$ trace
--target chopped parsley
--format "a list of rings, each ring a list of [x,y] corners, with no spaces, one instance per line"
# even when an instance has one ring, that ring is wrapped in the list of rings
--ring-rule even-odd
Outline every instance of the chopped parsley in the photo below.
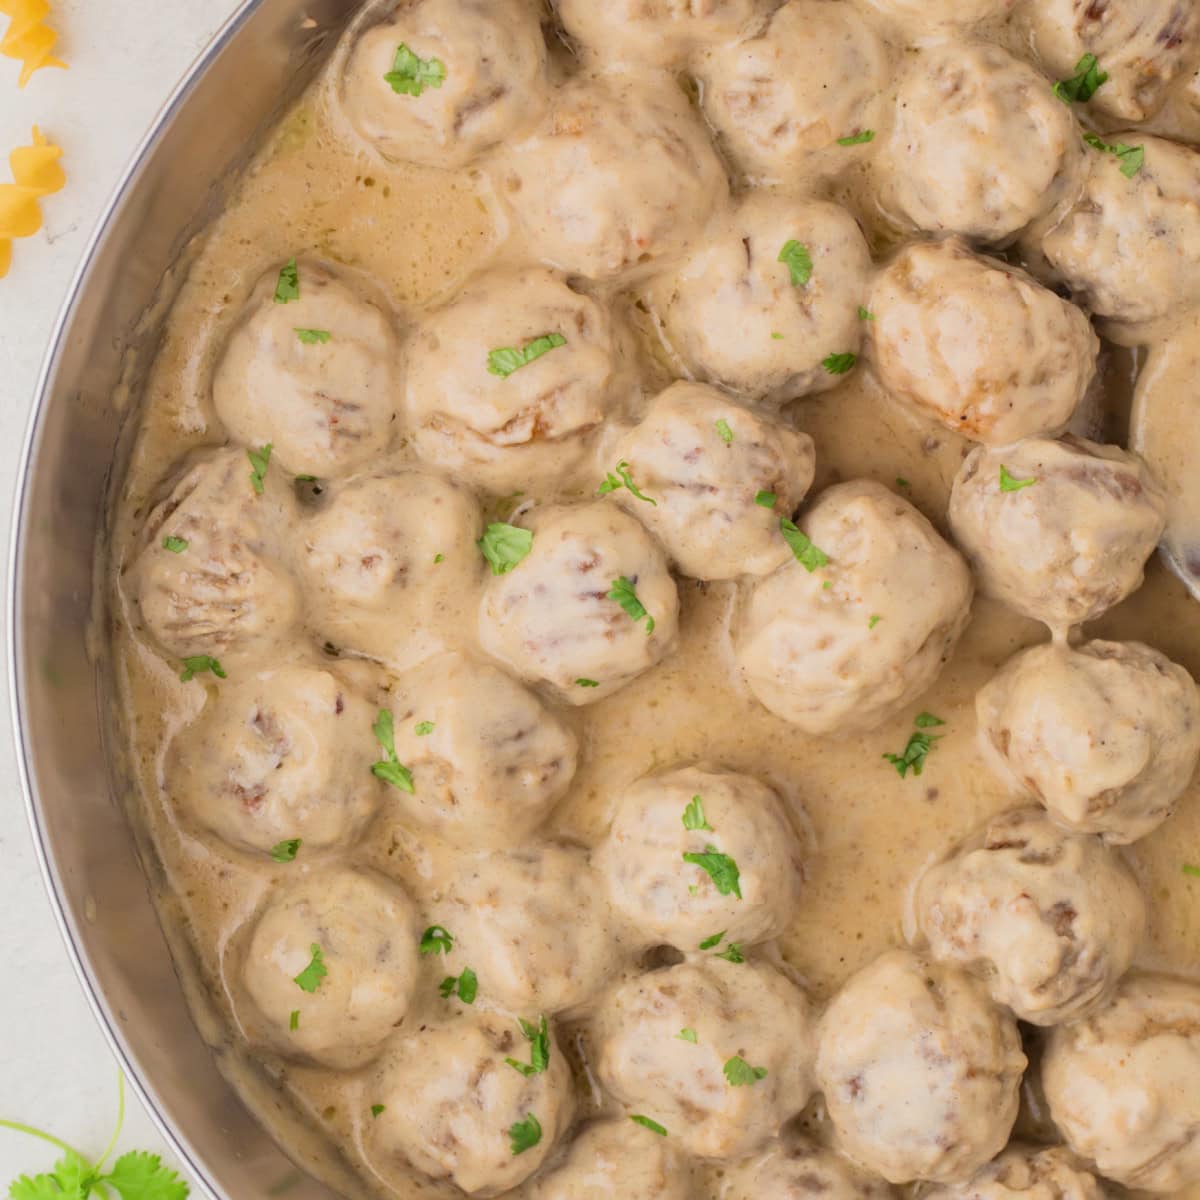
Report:
[[[1082,138],[1088,145],[1102,152],[1115,156],[1120,162],[1119,171],[1127,178],[1131,178],[1138,173],[1144,164],[1145,154],[1144,146],[1130,146],[1122,142],[1110,143],[1106,142],[1095,133],[1085,132]]]
[[[252,467],[250,478],[255,494],[262,495],[264,491],[264,481],[269,465],[273,447],[273,443],[268,443],[259,449],[247,449],[247,455]]]
[[[435,566],[443,562],[445,558],[444,554],[439,553],[434,556],[433,562]]]
[[[462,1002],[468,1005],[473,1004],[476,998],[478,989],[478,983],[476,974],[470,967],[466,967],[459,976],[448,976],[444,978],[439,986],[439,992],[443,998],[448,998],[456,994]]]
[[[575,680],[577,686],[585,688],[597,688],[600,686],[598,681],[582,677]]]
[[[489,373],[504,378],[553,350],[566,344],[566,338],[558,333],[550,333],[538,337],[530,341],[521,349],[510,347],[494,349],[488,353],[487,368]]]
[[[372,1118],[376,1118],[386,1110],[386,1106],[382,1104],[372,1104],[370,1107],[370,1111]]]
[[[647,636],[651,635],[655,627],[655,621],[638,598],[634,585],[627,577],[621,576],[613,582],[607,598],[618,603],[631,619],[637,622],[645,620]]]
[[[215,657],[203,655],[185,657],[182,661],[184,669],[180,675],[180,681],[187,682],[191,680],[198,674],[210,672],[219,679],[224,679],[228,677],[220,663]]]
[[[744,963],[745,959],[741,949],[741,943],[730,942],[726,949],[714,956],[736,964]]]
[[[441,88],[446,77],[446,68],[443,62],[436,58],[422,59],[405,44],[401,43],[397,48],[391,70],[383,76],[396,94],[420,97],[426,87]]]
[[[874,314],[860,304],[857,309],[857,315],[860,320],[874,321],[876,319]]]
[[[668,1136],[668,1131],[664,1126],[650,1118],[641,1114],[630,1114],[630,1120],[660,1136],[664,1137]]]
[[[531,1059],[529,1063],[524,1063],[513,1057],[507,1057],[505,1062],[527,1078],[546,1071],[549,1064],[550,1044],[547,1019],[543,1014],[537,1027],[519,1017],[519,1023],[524,1036],[531,1044]]]
[[[542,1139],[542,1127],[535,1115],[529,1113],[523,1121],[516,1121],[509,1127],[508,1134],[510,1138],[512,1155],[517,1156],[536,1146]]]
[[[685,807],[682,817],[682,822],[685,829],[692,830],[712,831],[712,827],[707,821],[701,796],[696,794]]]
[[[883,754],[883,758],[894,766],[902,778],[906,778],[909,771],[919,777],[923,772],[925,760],[940,737],[923,731],[927,729],[944,725],[943,720],[927,712],[922,712],[915,719],[916,730],[910,737],[903,752],[899,754]]]
[[[414,731],[417,736],[427,736],[435,731],[435,723],[430,721],[421,721],[414,727]]]
[[[284,304],[300,299],[300,287],[297,261],[294,256],[280,270],[274,296],[275,303]]]
[[[678,1040],[682,1040],[692,1044],[698,1044],[698,1037],[696,1031],[689,1027],[683,1027],[676,1036]]]
[[[869,143],[875,139],[875,130],[866,129],[852,135],[842,137],[837,139],[837,144],[843,147]]]
[[[767,490],[761,490],[756,493],[754,500],[755,504],[762,507],[770,509],[774,508],[777,500],[777,496],[775,492]]]
[[[638,499],[657,507],[657,502],[642,492],[633,481],[630,470],[630,466],[627,461],[623,460],[617,464],[616,470],[617,474],[607,473],[605,481],[601,484],[597,491],[597,495],[605,495],[624,488]]]
[[[770,336],[774,340],[784,340],[784,334],[777,332],[772,332]]]
[[[811,573],[829,563],[829,557],[811,542],[809,538],[789,518],[780,518],[780,529],[795,558]]]
[[[386,757],[371,766],[372,774],[386,783],[410,794],[415,794],[412,771],[400,763],[394,746],[394,721],[392,711],[384,709],[380,711],[372,730]]]
[[[723,1071],[728,1083],[732,1086],[742,1086],[754,1084],[767,1076],[768,1072],[766,1068],[752,1066],[739,1056],[735,1055],[724,1064]]]
[[[322,949],[318,944],[314,943],[310,946],[311,959],[307,966],[294,978],[294,982],[301,990],[311,994],[316,992],[320,984],[328,974],[327,968],[324,964]]]
[[[289,1022],[289,1030],[294,1032],[299,1029],[300,1010],[294,1010],[290,1013]]]
[[[1015,492],[1034,485],[1039,481],[1035,478],[1019,479],[1012,476],[1005,465],[1001,464],[999,479],[999,487],[1002,492]]]
[[[882,617],[878,615],[872,615],[869,617],[868,626],[869,630],[873,630],[878,623],[882,620]]]
[[[700,868],[710,876],[720,895],[733,895],[742,900],[739,871],[733,858],[721,852],[715,846],[708,844],[703,852],[684,852],[682,856],[684,861]]]
[[[910,489],[911,485],[910,481],[903,477],[898,477],[894,480],[897,486],[904,489]]]
[[[495,522],[488,525],[483,536],[477,543],[481,552],[490,565],[493,576],[506,574],[522,561],[532,551],[533,533],[529,530],[506,523]]]
[[[1075,65],[1075,74],[1069,79],[1056,82],[1053,87],[1053,94],[1067,105],[1077,102],[1085,103],[1091,99],[1094,94],[1109,78],[1108,72],[1101,71],[1095,54],[1085,53]]]
[[[797,287],[806,285],[812,277],[813,265],[809,250],[805,245],[794,239],[789,239],[783,246],[776,261],[787,265],[792,285]]]
[[[187,540],[173,535],[166,535],[162,541],[162,547],[172,553],[178,554],[182,553],[187,549],[189,544]]]
[[[294,861],[302,844],[302,839],[294,838],[281,841],[271,848],[270,855],[273,860],[279,863],[289,863]]]
[[[449,954],[453,947],[454,939],[452,934],[443,927],[436,925],[427,928],[422,935],[419,944],[419,953],[423,956],[431,954]]]
[[[300,342],[305,345],[326,344],[331,340],[331,332],[326,330],[300,328],[296,328],[295,331]]]
[[[711,949],[720,943],[725,936],[726,931],[722,931],[705,939],[699,943],[699,949],[704,950]]]
[[[924,711],[915,717],[914,724],[919,728],[926,728],[944,726],[947,722],[930,713]]]
[[[1182,869],[1184,874],[1192,877],[1196,877],[1200,878],[1200,866],[1189,864],[1184,864]]]
[[[832,375],[842,375],[848,373],[855,365],[857,361],[857,355],[850,352],[843,353],[832,353],[823,360],[822,365],[826,372]]]
[[[734,439],[734,434],[728,422],[725,418],[720,418],[714,423],[716,431],[726,445],[731,445]]]

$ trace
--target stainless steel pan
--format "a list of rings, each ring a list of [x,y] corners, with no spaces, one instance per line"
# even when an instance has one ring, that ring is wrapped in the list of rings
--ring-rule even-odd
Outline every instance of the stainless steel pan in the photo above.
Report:
[[[102,588],[93,593],[93,563],[102,540],[106,489],[121,473],[119,450],[125,395],[136,396],[140,372],[153,355],[163,317],[184,269],[187,243],[219,205],[223,181],[246,157],[271,119],[308,81],[355,9],[358,0],[248,0],[207,49],[161,113],[122,180],[85,254],[48,349],[24,449],[14,515],[8,608],[12,699],[20,768],[42,869],[70,953],[93,1009],[130,1080],[193,1175],[212,1197],[245,1200],[286,1191],[298,1200],[330,1197],[333,1191],[294,1167],[247,1111],[219,1070],[217,1029],[193,1022],[143,873],[156,867],[140,848],[105,758],[106,703],[102,675],[106,622]],[[283,1124],[295,1119],[265,1079],[251,1085]],[[312,1168],[328,1179],[339,1179],[334,1151],[318,1147]]]

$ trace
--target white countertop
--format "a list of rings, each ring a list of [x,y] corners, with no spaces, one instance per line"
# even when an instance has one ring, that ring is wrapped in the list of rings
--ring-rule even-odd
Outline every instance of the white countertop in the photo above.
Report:
[[[0,180],[8,183],[7,152],[28,142],[34,123],[63,146],[68,186],[44,202],[45,229],[37,237],[15,243],[12,271],[0,284],[0,491],[3,506],[0,541],[5,562],[14,481],[37,372],[49,332],[88,236],[127,159],[169,92],[209,38],[238,5],[238,0],[52,0],[60,50],[72,69],[39,71],[22,92],[16,88],[19,64],[0,57]],[[0,947],[4,966],[0,1002],[0,1116],[41,1127],[88,1154],[98,1154],[107,1142],[116,1113],[117,1069],[73,973],[46,898],[32,848],[10,738],[6,688],[0,756]],[[57,1152],[33,1139],[0,1129],[0,1195],[18,1174],[49,1171]],[[166,1153],[164,1143],[132,1097],[120,1146]]]

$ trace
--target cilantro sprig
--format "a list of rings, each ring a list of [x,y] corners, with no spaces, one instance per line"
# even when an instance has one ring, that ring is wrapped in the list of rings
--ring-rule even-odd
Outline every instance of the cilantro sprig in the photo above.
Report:
[[[386,757],[372,765],[371,770],[376,777],[393,786],[410,794],[415,794],[415,789],[411,770],[399,761],[394,742],[394,719],[391,710],[380,710],[372,730]]]
[[[1086,52],[1075,65],[1075,74],[1068,79],[1055,82],[1052,93],[1064,103],[1069,105],[1076,102],[1085,103],[1091,99],[1094,94],[1109,78],[1108,73],[1101,70],[1096,55]]]
[[[928,729],[944,725],[945,721],[928,712],[922,712],[913,720],[916,728],[901,754],[883,754],[883,758],[894,766],[902,779],[906,778],[909,771],[918,777],[922,775],[926,759],[942,735],[928,734]]]
[[[634,497],[653,506],[657,506],[657,501],[643,493],[634,482],[628,461],[622,460],[616,465],[616,475],[611,472],[606,473],[606,478],[597,491],[597,495],[606,495],[624,488],[628,490]]]
[[[1099,151],[1112,155],[1120,161],[1120,173],[1127,178],[1131,178],[1139,172],[1144,164],[1145,156],[1145,149],[1143,145],[1131,146],[1121,142],[1109,143],[1095,133],[1085,132],[1082,137],[1086,144]]]
[[[446,77],[445,63],[436,58],[422,59],[404,43],[400,43],[396,51],[391,70],[383,76],[396,94],[420,97],[427,87],[440,88]]]
[[[527,1078],[548,1070],[550,1055],[550,1043],[547,1018],[543,1015],[538,1026],[519,1018],[519,1022],[523,1035],[531,1043],[530,1062],[525,1063],[513,1057],[507,1057],[505,1063]]]
[[[500,576],[510,571],[522,561],[532,550],[533,534],[530,530],[502,522],[490,523],[477,543],[481,552],[490,565],[493,576]]]
[[[698,867],[709,875],[721,895],[733,895],[742,900],[739,869],[733,858],[719,851],[715,845],[707,844],[703,852],[684,852],[682,856],[684,861]]]
[[[470,1005],[474,1003],[478,990],[478,977],[472,968],[467,967],[457,976],[448,976],[444,978],[439,986],[439,991],[442,997],[447,999],[456,994],[463,1003]]]

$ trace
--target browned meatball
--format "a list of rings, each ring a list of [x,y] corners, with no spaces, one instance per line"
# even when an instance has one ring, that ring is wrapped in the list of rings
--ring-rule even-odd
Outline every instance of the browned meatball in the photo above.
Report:
[[[1063,1147],[1041,1148],[1013,1143],[1005,1152],[982,1168],[965,1183],[937,1187],[922,1193],[927,1200],[1104,1200],[1105,1190],[1100,1181]]]

